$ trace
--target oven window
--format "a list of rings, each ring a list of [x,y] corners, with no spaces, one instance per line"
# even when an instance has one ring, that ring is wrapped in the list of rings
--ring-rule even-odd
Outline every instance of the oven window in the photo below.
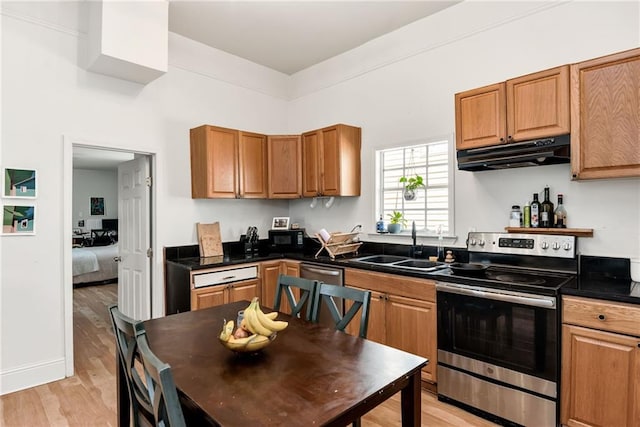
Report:
[[[468,296],[438,292],[438,348],[536,376],[555,381],[557,372],[557,311],[553,310]]]

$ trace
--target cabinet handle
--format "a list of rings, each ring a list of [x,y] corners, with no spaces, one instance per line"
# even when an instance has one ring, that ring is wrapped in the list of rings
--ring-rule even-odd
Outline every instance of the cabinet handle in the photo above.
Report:
[[[502,142],[504,142],[504,138],[501,137],[499,141]]]
[[[228,280],[233,279],[237,276],[233,275],[231,276],[229,276],[223,277],[222,281],[223,280]]]
[[[508,135],[507,139],[510,140],[512,140],[512,136],[510,135]]]
[[[605,320],[606,318],[606,316],[602,314],[600,314],[599,316],[598,314],[598,319],[601,320]]]
[[[640,343],[638,343],[638,348],[640,348]]]

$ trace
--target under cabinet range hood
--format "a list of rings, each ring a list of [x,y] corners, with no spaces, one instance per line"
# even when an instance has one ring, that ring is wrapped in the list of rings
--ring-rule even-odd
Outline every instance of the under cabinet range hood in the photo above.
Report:
[[[539,166],[555,164],[570,163],[570,135],[561,135],[561,136],[508,144],[457,151],[458,169],[469,171],[477,171],[503,169],[533,166]]]

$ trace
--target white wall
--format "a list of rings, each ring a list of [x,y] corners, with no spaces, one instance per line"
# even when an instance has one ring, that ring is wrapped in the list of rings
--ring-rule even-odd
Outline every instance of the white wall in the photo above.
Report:
[[[375,179],[374,168],[374,149],[407,141],[453,135],[455,127],[453,102],[455,93],[553,67],[640,46],[639,2],[560,2],[465,2],[403,28],[387,36],[292,76],[292,95],[295,99],[289,105],[289,122],[295,125],[294,132],[341,122],[362,126],[362,197],[342,200],[329,210],[317,208],[312,210],[304,200],[292,202],[290,212],[291,218],[304,218],[308,230],[326,229],[348,231],[354,224],[362,224],[365,230],[374,233],[377,216],[374,206]],[[583,254],[629,257],[640,256],[640,178],[571,182],[569,164],[474,173],[459,171],[455,173],[455,231],[458,237],[454,245],[463,246],[470,227],[480,231],[501,231],[507,224],[511,204],[522,204],[549,184],[555,204],[557,192],[564,194],[570,227],[594,229],[594,238],[579,238],[579,249]],[[409,243],[408,237],[377,236],[371,233],[366,239]],[[433,240],[423,238],[421,243],[434,244]]]
[[[545,3],[466,2],[290,78],[283,75],[170,34],[169,69],[166,75],[145,86],[87,72],[80,65],[85,46],[83,13],[74,2],[34,3],[40,10],[54,8],[56,13],[38,13],[35,19],[25,19],[22,8],[2,2],[2,130],[1,163],[38,169],[38,206],[37,236],[0,238],[0,394],[64,377],[64,291],[62,251],[69,239],[63,232],[63,135],[155,154],[156,254],[162,247],[195,243],[195,222],[221,221],[223,241],[236,240],[249,224],[257,226],[264,237],[273,216],[289,216],[312,232],[317,229],[346,230],[357,224],[374,231],[373,150],[388,144],[454,133],[453,93],[557,65],[640,46],[639,3],[561,2]],[[300,132],[338,122],[353,124],[363,127],[363,197],[339,199],[331,209],[309,209],[309,201],[192,200],[190,196],[188,129],[206,123],[266,133]],[[548,182],[554,192],[564,192],[571,226],[595,228],[594,239],[580,239],[584,253],[618,256],[640,256],[639,241],[640,179],[583,182],[570,182],[568,165],[483,173],[456,173],[456,232],[462,237],[470,227],[494,231],[505,226],[511,203],[522,202]],[[162,258],[154,258],[154,294],[163,294]],[[59,17],[55,26],[43,21],[52,16]],[[162,312],[156,303],[154,315]]]
[[[256,225],[264,236],[273,216],[287,216],[287,201],[193,200],[190,194],[189,129],[206,123],[268,133],[281,133],[286,123],[286,103],[272,71],[262,78],[265,68],[221,54],[217,55],[216,67],[256,77],[254,86],[265,90],[247,89],[218,79],[188,70],[189,56],[199,49],[180,53],[180,67],[172,66],[173,46],[169,51],[170,65],[168,73],[146,86],[88,72],[78,65],[85,49],[86,37],[72,17],[81,16],[76,3],[60,2],[55,12],[33,20],[2,2],[2,130],[1,163],[38,169],[38,222],[36,236],[0,237],[0,394],[61,378],[65,375],[64,290],[72,284],[63,282],[63,249],[71,237],[63,234],[63,136],[155,154],[155,254],[153,272],[154,303],[163,293],[162,247],[196,243],[195,222],[220,221],[224,241],[236,240],[248,225]],[[64,14],[60,25],[50,25],[40,19]],[[163,306],[155,304],[154,317],[163,313]]]
[[[78,224],[78,220],[85,220],[84,230],[89,232],[91,228],[101,228],[100,226],[94,227],[90,227],[91,220],[114,219],[118,219],[118,205],[117,170],[110,171],[98,170],[73,169],[73,177],[72,228],[80,228]],[[93,197],[100,197],[104,198],[104,215],[91,215],[90,199]]]

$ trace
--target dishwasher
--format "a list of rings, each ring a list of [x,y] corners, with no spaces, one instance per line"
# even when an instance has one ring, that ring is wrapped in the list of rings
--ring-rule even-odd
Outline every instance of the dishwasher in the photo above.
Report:
[[[343,269],[322,265],[307,263],[300,263],[300,277],[339,286],[344,286],[344,278]],[[332,318],[330,311],[324,303],[320,303],[319,323],[328,327],[335,328],[335,322]],[[340,314],[344,314],[344,301],[338,298],[334,298]]]

